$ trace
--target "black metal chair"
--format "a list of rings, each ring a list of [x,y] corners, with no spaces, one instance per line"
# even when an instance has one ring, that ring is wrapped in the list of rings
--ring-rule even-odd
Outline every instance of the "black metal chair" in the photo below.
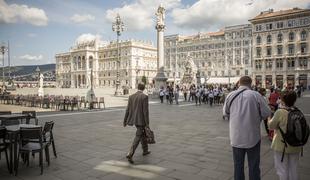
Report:
[[[8,156],[7,150],[8,146],[8,144],[5,140],[6,134],[6,128],[1,126],[0,127],[0,160],[1,158],[1,153],[4,152],[5,152],[6,161],[8,170],[10,171],[10,166]]]
[[[46,147],[46,143],[43,142],[42,127],[24,128],[21,127],[20,132],[19,148],[19,152],[17,160],[15,175],[17,175],[18,171],[19,159],[21,154],[25,155],[29,155],[27,156],[26,156],[28,159],[28,165],[29,163],[29,156],[30,153],[34,154],[35,153],[39,153],[39,162],[41,169],[41,176],[43,173],[43,149],[44,151]],[[48,155],[47,153],[46,156]],[[48,159],[50,158],[45,158]]]
[[[47,155],[47,160],[48,164],[50,163],[49,154],[49,146],[52,146],[54,155],[57,159],[57,155],[55,145],[53,133],[54,122],[52,121],[49,122],[46,122],[44,126],[43,133],[43,142],[46,143],[46,147],[45,151]]]
[[[2,120],[1,121],[1,126],[6,126],[15,125],[19,125],[20,124],[20,120],[18,119],[4,119]]]
[[[5,115],[12,114],[12,112],[10,111],[0,111],[0,115]]]
[[[35,125],[38,125],[38,119],[36,113],[36,111],[22,111],[22,114],[28,114],[28,117],[26,119],[26,124],[29,124],[31,119],[34,119],[35,121]]]

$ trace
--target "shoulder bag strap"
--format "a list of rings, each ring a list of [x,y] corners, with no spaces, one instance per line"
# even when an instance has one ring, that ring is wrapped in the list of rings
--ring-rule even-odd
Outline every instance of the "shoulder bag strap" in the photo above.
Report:
[[[243,92],[248,89],[244,89],[240,91],[239,91],[232,99],[229,103],[229,104],[228,108],[225,109],[227,110],[228,109],[230,111],[230,106],[231,108],[232,103],[236,98],[238,96]],[[231,112],[227,113],[227,111],[226,112],[227,114],[231,114],[229,113]]]

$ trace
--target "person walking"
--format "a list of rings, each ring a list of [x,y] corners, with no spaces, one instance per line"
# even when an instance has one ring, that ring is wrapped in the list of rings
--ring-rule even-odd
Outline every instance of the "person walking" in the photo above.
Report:
[[[159,95],[161,103],[163,103],[164,98],[165,94],[164,88],[162,86],[159,91]]]
[[[169,88],[169,92],[168,90],[169,94],[169,103],[172,104],[173,104],[174,93],[174,89],[171,85]]]
[[[261,142],[260,126],[261,120],[266,118],[270,116],[270,110],[267,103],[261,95],[257,92],[250,89],[252,83],[252,79],[248,76],[244,76],[239,79],[240,86],[237,90],[230,93],[227,97],[224,104],[223,111],[223,115],[229,119],[230,139],[231,144],[233,153],[234,169],[234,180],[245,180],[244,169],[244,164],[245,156],[247,153],[249,172],[249,180],[260,180],[260,140]]]
[[[179,100],[180,89],[178,85],[177,84],[174,92],[175,101],[178,106],[179,102],[178,100]]]
[[[269,103],[275,107],[276,107],[277,110],[278,107],[278,101],[280,97],[280,94],[279,94],[277,89],[270,89],[271,93],[269,97]]]
[[[212,105],[214,101],[214,93],[213,88],[212,86],[209,90],[208,99],[210,105],[212,108]]]
[[[165,90],[166,101],[168,105],[169,102],[169,88],[171,87],[167,86]]]
[[[183,89],[184,100],[186,103],[187,99],[187,92],[188,94],[187,90],[188,91],[186,86],[184,86]]]
[[[272,119],[268,121],[269,128],[276,130],[273,138],[271,147],[274,152],[274,162],[275,168],[280,180],[298,180],[298,175],[297,171],[298,167],[299,155],[302,149],[302,146],[295,147],[291,146],[287,143],[285,148],[284,141],[280,129],[286,134],[287,128],[288,116],[290,108],[294,107],[294,103],[296,102],[297,96],[293,90],[288,92],[283,92],[281,96],[281,100],[282,108],[278,109],[275,113]],[[286,152],[283,154],[284,147]],[[283,163],[282,160],[282,156],[283,158]]]
[[[129,163],[133,164],[135,162],[132,160],[133,154],[134,156],[135,151],[141,141],[141,143],[143,151],[143,156],[150,154],[150,151],[148,150],[148,146],[145,133],[145,128],[149,127],[149,107],[148,96],[143,93],[145,86],[144,84],[139,83],[138,86],[138,91],[134,94],[129,96],[128,104],[127,107],[124,119],[123,124],[124,127],[129,126],[136,126],[136,135],[133,142],[129,152],[128,153],[126,157],[129,162]]]

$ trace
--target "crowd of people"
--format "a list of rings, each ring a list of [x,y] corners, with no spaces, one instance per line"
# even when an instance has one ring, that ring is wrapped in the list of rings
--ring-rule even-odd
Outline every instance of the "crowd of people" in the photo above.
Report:
[[[197,85],[193,84],[188,87],[184,85],[180,87],[181,86],[176,84],[174,88],[173,85],[169,85],[165,88],[161,87],[159,91],[159,96],[161,103],[164,103],[164,99],[166,99],[167,104],[173,104],[175,100],[175,104],[179,104],[179,100],[182,95],[184,102],[195,102],[196,105],[207,104],[211,106],[214,104],[223,104],[225,99],[225,93],[226,89],[221,86],[209,85]]]

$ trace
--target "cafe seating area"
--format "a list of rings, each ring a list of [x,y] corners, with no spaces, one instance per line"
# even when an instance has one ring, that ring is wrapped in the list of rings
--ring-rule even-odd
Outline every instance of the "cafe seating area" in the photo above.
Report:
[[[104,97],[95,97],[92,103],[86,100],[85,96],[65,96],[59,95],[61,96],[51,95],[46,95],[43,97],[36,95],[5,94],[0,94],[0,103],[2,104],[15,105],[29,107],[35,107],[55,110],[58,111],[71,111],[85,109],[90,108],[101,109],[105,109],[105,101]]]
[[[37,164],[40,169],[40,174],[43,175],[43,168],[46,160],[48,167],[52,162],[50,156],[50,149],[52,150],[55,158],[57,157],[56,147],[53,133],[54,123],[53,121],[49,121],[44,123],[40,122],[36,115],[36,111],[24,111],[21,113],[12,113],[9,111],[0,111],[0,161],[5,160],[8,168],[8,173],[13,175],[17,175],[19,167],[23,163],[24,166],[29,166],[29,161],[36,161],[38,158]],[[37,170],[34,167],[33,170]]]

